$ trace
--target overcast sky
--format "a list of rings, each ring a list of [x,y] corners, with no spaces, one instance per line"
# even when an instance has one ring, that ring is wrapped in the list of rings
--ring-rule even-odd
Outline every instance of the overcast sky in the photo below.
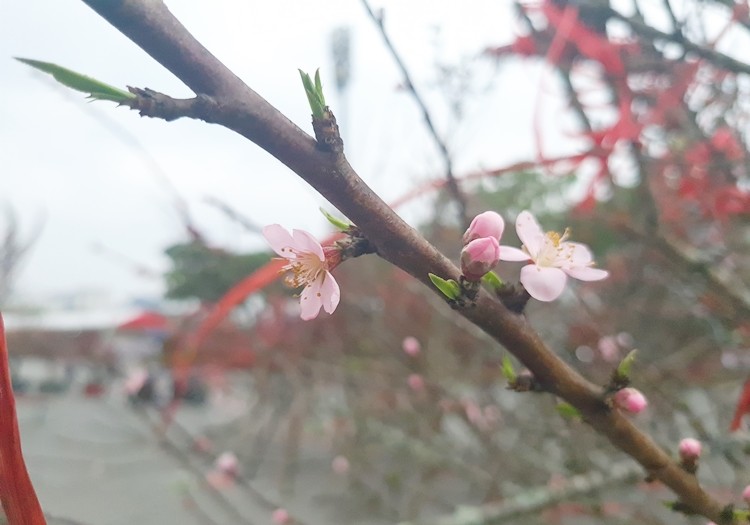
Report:
[[[21,299],[87,291],[118,298],[159,294],[163,287],[159,278],[141,276],[111,253],[118,253],[159,273],[166,269],[163,248],[186,237],[174,205],[174,190],[187,201],[196,224],[215,245],[236,249],[261,248],[264,243],[203,202],[208,197],[218,197],[260,225],[276,222],[322,234],[327,228],[317,209],[326,202],[280,163],[244,139],[220,127],[185,120],[169,123],[139,117],[136,113],[105,102],[87,103],[82,95],[59,86],[49,78],[11,59],[17,56],[54,62],[117,86],[147,87],[175,96],[193,96],[185,86],[78,0],[6,1],[0,21],[0,75],[3,95],[0,99],[0,207],[12,206],[26,234],[43,220],[43,231],[21,273],[16,288]],[[398,87],[401,77],[358,0],[201,1],[181,0],[166,3],[202,43],[259,93],[309,133],[309,111],[296,69],[322,70],[326,96],[342,123],[347,156],[365,180],[387,200],[395,198],[419,182],[440,177],[441,161],[427,135],[413,100]],[[456,152],[457,171],[464,172],[533,158],[532,116],[541,69],[518,62],[504,64],[496,75],[494,63],[477,57],[485,46],[510,42],[516,25],[508,1],[480,0],[459,4],[448,0],[373,1],[374,8],[384,7],[387,28],[435,113],[439,127]],[[475,64],[464,120],[459,127],[451,126],[446,101],[437,85],[436,61],[454,65],[473,60]],[[352,28],[352,81],[346,101],[337,99],[332,76],[331,32],[340,25]],[[403,211],[412,222],[418,217],[418,207]],[[552,104],[546,109],[553,114],[561,109]],[[6,226],[0,213],[0,233]]]

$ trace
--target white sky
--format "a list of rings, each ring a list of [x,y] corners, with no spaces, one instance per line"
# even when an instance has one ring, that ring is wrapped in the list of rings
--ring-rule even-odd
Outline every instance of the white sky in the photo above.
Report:
[[[309,186],[255,145],[223,128],[186,120],[171,123],[141,118],[134,112],[104,102],[88,103],[81,94],[57,86],[52,79],[10,59],[13,55],[53,62],[116,85],[147,87],[178,97],[193,96],[185,86],[78,0],[39,0],[6,2],[0,22],[0,167],[0,207],[13,206],[25,233],[38,221],[44,219],[43,233],[21,273],[16,289],[21,299],[90,291],[118,298],[159,294],[162,281],[137,276],[131,267],[93,249],[97,242],[159,272],[166,270],[163,248],[186,238],[168,190],[157,172],[163,173],[188,202],[197,226],[217,245],[239,249],[263,247],[262,239],[247,233],[202,201],[208,196],[220,198],[260,225],[276,222],[322,234],[327,226],[317,208],[325,203]],[[335,113],[348,125],[343,131],[347,155],[364,179],[389,201],[418,183],[440,175],[441,162],[410,96],[396,88],[401,77],[358,0],[203,1],[181,0],[166,2],[193,34],[247,83],[309,133],[309,108],[296,70],[322,68],[325,93]],[[382,0],[372,5],[385,8],[387,28],[438,118],[440,129],[445,135],[449,122],[444,99],[436,88],[435,58],[454,64],[478,55],[485,46],[510,42],[516,24],[508,1]],[[540,68],[517,62],[506,62],[497,76],[489,59],[476,69],[475,89],[486,92],[470,99],[463,124],[451,131],[449,141],[455,150],[458,173],[534,158],[532,131],[534,94],[539,87]],[[345,109],[335,95],[330,47],[330,31],[343,24],[352,28],[352,80]],[[554,115],[562,109],[549,102],[545,110]],[[404,211],[409,220],[416,219],[415,209]],[[4,229],[4,216],[0,212],[0,235]]]

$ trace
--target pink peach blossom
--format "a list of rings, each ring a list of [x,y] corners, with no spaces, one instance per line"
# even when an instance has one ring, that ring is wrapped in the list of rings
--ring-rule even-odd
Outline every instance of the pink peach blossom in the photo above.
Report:
[[[290,272],[286,279],[286,283],[292,287],[305,286],[300,297],[301,317],[304,321],[316,318],[321,307],[329,314],[334,312],[340,300],[340,289],[335,279],[329,271],[333,266],[319,242],[308,232],[301,230],[293,230],[291,236],[281,225],[273,224],[263,228],[262,233],[274,251],[289,262],[283,269]]]
[[[565,287],[568,276],[585,281],[595,281],[603,279],[609,275],[607,271],[595,268],[592,255],[588,247],[583,244],[565,241],[569,235],[568,229],[561,235],[556,232],[544,232],[532,214],[525,210],[518,215],[516,222],[517,233],[523,245],[522,249],[506,246],[500,246],[500,259],[504,261],[532,261],[521,269],[520,281],[531,296],[540,301],[552,301],[561,295]]]

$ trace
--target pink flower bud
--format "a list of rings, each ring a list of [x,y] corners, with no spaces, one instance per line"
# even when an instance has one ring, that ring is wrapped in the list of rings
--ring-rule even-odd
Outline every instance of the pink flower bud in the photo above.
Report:
[[[742,493],[742,497],[746,503],[746,504],[750,505],[750,485],[749,485],[744,488],[744,489]]]
[[[478,281],[496,266],[499,260],[500,254],[500,247],[497,239],[493,237],[485,237],[473,240],[464,247],[461,253],[461,268],[464,278],[469,281]]]
[[[291,518],[289,514],[286,510],[282,508],[277,508],[272,514],[272,520],[275,525],[287,525],[291,523]]]
[[[643,394],[639,391],[637,389],[628,387],[620,390],[614,394],[613,399],[616,406],[632,414],[638,414],[646,408],[648,404],[647,400]]]
[[[350,464],[347,458],[343,456],[339,455],[334,458],[332,462],[332,469],[335,473],[340,475],[344,475],[348,473],[350,468]]]
[[[214,461],[215,468],[220,472],[229,476],[236,477],[239,471],[239,462],[237,456],[231,452],[224,452]]]
[[[493,238],[499,242],[504,230],[504,220],[500,215],[492,211],[487,211],[476,216],[472,221],[469,227],[464,234],[463,239],[463,244],[466,245],[472,241],[481,238],[489,237]]]
[[[419,392],[423,391],[425,387],[425,383],[423,377],[418,374],[410,374],[407,379],[407,383],[410,388],[414,391]]]
[[[680,441],[678,448],[679,454],[682,461],[691,461],[693,462],[701,456],[702,450],[701,442],[692,438],[685,438]]]
[[[405,353],[410,356],[414,357],[420,353],[421,349],[421,344],[414,336],[409,336],[404,338],[402,342],[402,348]]]

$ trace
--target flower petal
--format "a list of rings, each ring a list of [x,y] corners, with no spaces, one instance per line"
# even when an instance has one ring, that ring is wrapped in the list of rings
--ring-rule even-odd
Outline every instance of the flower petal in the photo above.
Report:
[[[340,288],[332,274],[326,271],[323,275],[321,287],[320,289],[322,304],[325,311],[330,314],[334,312],[339,303],[340,297]]]
[[[610,275],[608,271],[588,266],[583,266],[581,267],[576,267],[564,269],[562,270],[573,278],[584,281],[596,281],[604,279]]]
[[[293,259],[297,257],[289,250],[295,243],[292,237],[285,228],[278,224],[272,224],[264,227],[262,230],[263,235],[273,250],[280,256],[289,259]]]
[[[514,247],[501,245],[500,248],[500,254],[499,259],[505,261],[526,261],[530,260],[529,254],[520,249]]]
[[[321,261],[325,260],[323,249],[320,243],[309,233],[303,230],[294,229],[293,234],[294,246],[297,250],[315,254]]]
[[[593,260],[593,256],[588,246],[575,242],[564,242],[561,252],[566,254],[569,262],[569,267],[584,266],[589,266]]]
[[[310,320],[317,317],[323,303],[321,289],[321,285],[323,284],[323,280],[319,278],[313,281],[303,289],[300,298],[300,303],[301,311],[300,315],[303,320]]]
[[[557,268],[549,267],[540,267],[533,264],[522,267],[520,274],[520,281],[532,297],[540,301],[552,301],[559,297],[564,289],[567,279],[566,273]]]
[[[532,260],[535,260],[544,245],[544,240],[545,236],[542,229],[532,214],[528,211],[524,210],[518,216],[516,220],[516,230],[519,238],[527,250]]]

